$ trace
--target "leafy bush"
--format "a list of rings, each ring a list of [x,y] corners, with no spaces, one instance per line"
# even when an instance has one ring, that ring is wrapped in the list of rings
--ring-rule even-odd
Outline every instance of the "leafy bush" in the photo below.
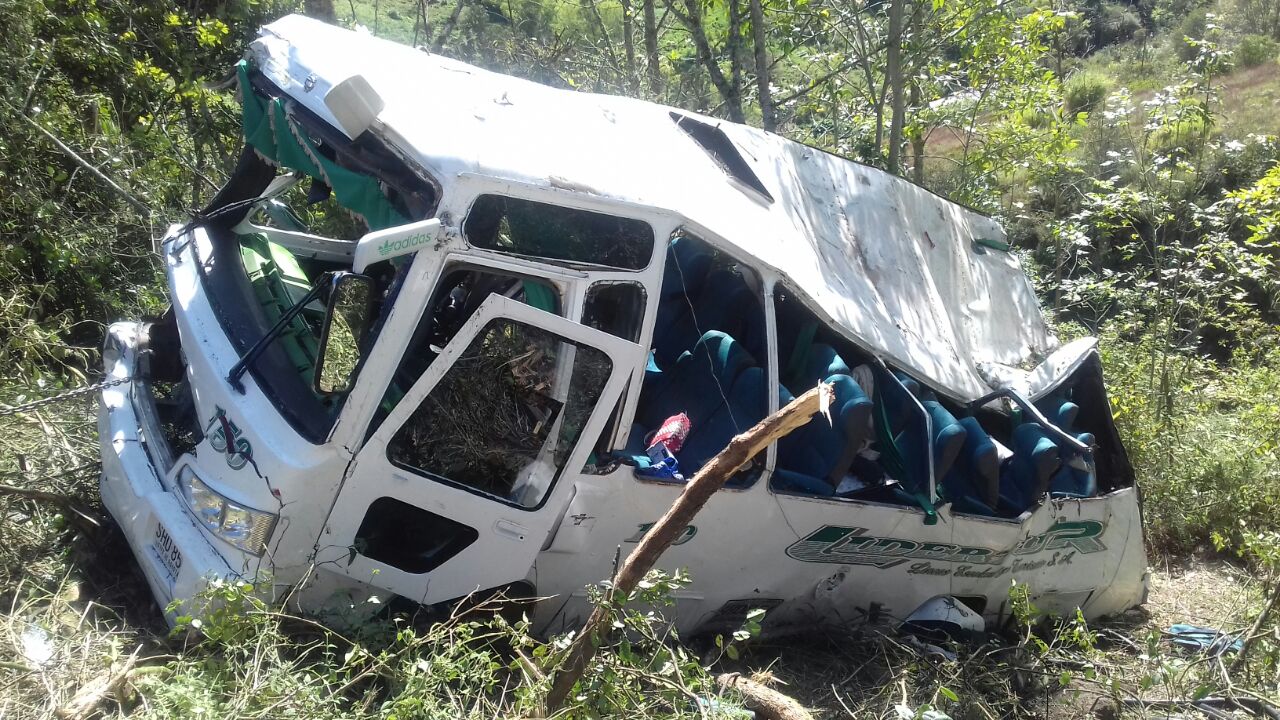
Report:
[[[1275,61],[1280,54],[1280,43],[1265,35],[1250,34],[1243,36],[1236,50],[1236,60],[1239,65],[1246,68],[1251,68]]]
[[[1273,509],[1280,501],[1280,402],[1275,393],[1280,384],[1280,351],[1254,358],[1242,353],[1224,366],[1193,355],[1173,352],[1151,334],[1124,340],[1113,326],[1105,331],[1102,347],[1113,411],[1142,486],[1148,538],[1157,552],[1178,553],[1209,547],[1215,531],[1232,535],[1238,527],[1257,532],[1280,529]]]
[[[1111,90],[1111,80],[1104,75],[1090,71],[1082,71],[1074,74],[1066,81],[1063,87],[1063,93],[1066,110],[1070,113],[1093,112],[1102,106]]]

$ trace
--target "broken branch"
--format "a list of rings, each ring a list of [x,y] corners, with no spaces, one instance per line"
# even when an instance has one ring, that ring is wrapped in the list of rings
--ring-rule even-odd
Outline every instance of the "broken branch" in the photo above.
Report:
[[[150,208],[77,153],[60,139],[33,119],[19,111],[6,101],[4,101],[5,106],[54,144],[59,150],[97,178],[142,214],[149,217],[152,213]]]
[[[813,715],[797,701],[761,683],[737,673],[726,673],[717,676],[716,681],[721,689],[732,689],[742,695],[747,709],[756,713],[761,720],[812,720]]]
[[[814,415],[830,406],[831,387],[822,383],[730,441],[727,447],[712,458],[696,473],[673,504],[643,537],[618,570],[610,587],[566,652],[565,660],[555,675],[546,702],[548,714],[559,709],[585,671],[611,626],[611,610],[617,602],[628,597],[666,549],[672,544],[716,491],[753,458],[778,439],[807,424]]]

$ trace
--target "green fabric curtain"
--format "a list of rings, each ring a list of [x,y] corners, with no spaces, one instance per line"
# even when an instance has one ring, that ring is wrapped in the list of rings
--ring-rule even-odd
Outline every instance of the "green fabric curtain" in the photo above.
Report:
[[[332,189],[339,204],[362,217],[373,231],[410,222],[394,208],[384,194],[375,178],[340,166],[320,153],[310,138],[289,119],[283,99],[277,98],[268,102],[255,93],[249,81],[249,64],[243,60],[237,64],[237,74],[241,90],[243,111],[242,126],[246,141],[263,157],[280,166],[302,172],[325,183]]]

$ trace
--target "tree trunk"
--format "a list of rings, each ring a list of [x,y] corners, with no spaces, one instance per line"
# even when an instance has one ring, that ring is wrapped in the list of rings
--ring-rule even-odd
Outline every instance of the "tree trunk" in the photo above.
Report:
[[[650,90],[655,97],[660,96],[664,90],[658,53],[657,25],[654,4],[656,0],[642,0],[643,8],[644,41],[648,79]]]
[[[412,46],[416,48],[419,47],[419,36],[426,37],[429,31],[427,8],[427,0],[417,0],[414,27],[414,33]]]
[[[726,673],[716,676],[717,684],[724,689],[733,689],[743,696],[746,708],[756,713],[761,720],[813,720],[812,714],[799,703],[790,697],[737,673]]]
[[[901,174],[901,150],[905,112],[904,83],[901,60],[904,7],[906,0],[890,0],[887,44],[886,75],[892,97],[892,108],[889,132],[889,141],[887,165],[888,171],[894,174]]]
[[[770,87],[771,74],[767,49],[767,36],[761,0],[749,0],[749,9],[753,33],[755,69],[759,103],[762,116],[762,127],[767,131],[776,131],[777,123]]]
[[[612,609],[619,601],[627,599],[661,555],[686,528],[705,504],[735,473],[776,440],[805,425],[818,412],[826,413],[831,399],[831,385],[820,384],[730,441],[728,446],[708,461],[689,482],[671,507],[646,533],[618,570],[603,599],[596,605],[583,628],[566,651],[563,662],[556,672],[546,699],[547,715],[553,715],[559,710],[590,663],[600,643],[606,639],[612,623]]]
[[[432,52],[437,53],[441,52],[449,36],[453,31],[457,24],[462,10],[464,6],[465,0],[457,0],[452,11],[441,28],[432,46]]]
[[[627,87],[632,96],[638,95],[639,87],[636,69],[636,57],[634,39],[634,25],[633,8],[631,0],[621,0],[623,31],[623,39],[625,59],[625,70],[627,77]]]
[[[742,90],[742,45],[741,10],[739,0],[727,0],[728,23],[727,52],[730,64],[730,83],[733,93],[741,106]]]
[[[921,128],[917,128],[912,134],[910,140],[912,152],[912,180],[915,184],[923,186],[925,177],[925,134]],[[910,95],[909,102],[913,108],[919,108],[921,101],[919,82],[913,77],[910,81]],[[918,25],[914,27],[918,30]]]
[[[735,87],[724,74],[713,53],[703,23],[700,0],[684,0],[684,11],[679,10],[674,3],[679,0],[667,0],[669,7],[690,33],[695,45],[700,62],[704,65],[710,79],[725,104],[729,117],[732,121],[741,123],[745,120],[739,94],[735,92]]]
[[[337,24],[336,12],[333,0],[304,0],[304,14],[313,18],[332,24]]]
[[[624,71],[617,59],[613,43],[608,30],[608,27],[599,11],[597,0],[582,0],[583,6],[587,8],[594,20],[601,37],[606,54],[616,74],[621,75]]]

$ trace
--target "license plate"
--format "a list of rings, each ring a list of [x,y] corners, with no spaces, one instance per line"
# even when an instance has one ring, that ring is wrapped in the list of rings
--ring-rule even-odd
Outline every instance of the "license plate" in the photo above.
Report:
[[[152,553],[160,566],[167,575],[171,589],[178,576],[183,564],[183,557],[181,551],[168,531],[160,521],[156,520],[154,524],[154,530],[150,545]]]

